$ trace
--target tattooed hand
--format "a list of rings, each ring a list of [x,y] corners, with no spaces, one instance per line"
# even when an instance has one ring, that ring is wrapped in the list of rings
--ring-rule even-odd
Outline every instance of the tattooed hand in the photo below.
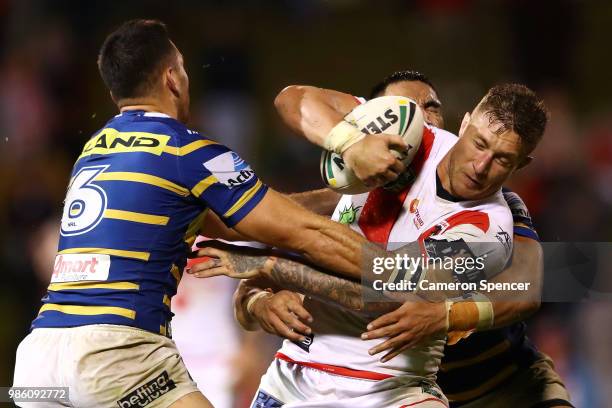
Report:
[[[233,278],[240,279],[246,279],[259,277],[263,272],[267,261],[271,258],[267,255],[263,255],[261,251],[254,250],[250,248],[224,244],[214,241],[204,241],[197,245],[201,248],[193,253],[189,256],[194,258],[209,257],[209,260],[197,264],[185,272],[187,272],[199,278],[204,278],[223,275]]]

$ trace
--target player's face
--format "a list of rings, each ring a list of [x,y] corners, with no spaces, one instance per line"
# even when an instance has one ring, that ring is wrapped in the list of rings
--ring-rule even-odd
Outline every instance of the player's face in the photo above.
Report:
[[[472,115],[466,115],[459,134],[459,139],[454,148],[450,151],[448,170],[451,194],[469,200],[473,200],[485,198],[495,193],[515,170],[526,161],[522,153],[522,146],[520,137],[513,130],[500,132],[498,124],[491,124],[487,115],[476,110]]]
[[[423,112],[425,121],[431,125],[440,128],[444,128],[444,122],[442,114],[442,105],[434,89],[430,86],[420,81],[400,81],[388,85],[383,95],[386,96],[404,96],[412,99],[419,105]]]

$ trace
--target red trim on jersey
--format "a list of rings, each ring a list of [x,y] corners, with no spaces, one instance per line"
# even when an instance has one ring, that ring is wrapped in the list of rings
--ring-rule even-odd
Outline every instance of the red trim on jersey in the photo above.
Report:
[[[382,380],[394,377],[393,376],[386,374],[379,373],[362,370],[356,370],[343,367],[325,364],[317,363],[296,361],[282,353],[277,352],[275,356],[278,359],[302,366],[311,368],[337,375],[361,379],[374,380]]]
[[[387,245],[390,233],[401,211],[411,185],[399,193],[393,193],[381,188],[374,189],[368,196],[364,205],[358,224],[367,239],[371,242]],[[432,130],[425,126],[423,132],[423,137],[419,148],[410,166],[411,166],[415,174],[419,174],[430,155],[435,136]]]
[[[421,143],[417,152],[410,166],[411,166],[416,174],[420,172],[425,162],[429,157],[435,139],[435,135],[433,131],[428,127],[424,125],[423,135]]]
[[[447,404],[443,401],[437,398],[431,397],[417,402],[405,405],[400,406],[400,408],[405,408],[415,406],[424,402],[433,401],[439,402],[445,407],[447,407]]]
[[[490,223],[488,214],[482,211],[472,210],[464,210],[449,217],[446,221],[448,224],[447,230],[454,227],[458,225],[466,224],[470,224],[475,226],[483,231],[483,234],[487,232],[490,226]]]
[[[475,210],[465,210],[452,215],[446,219],[444,221],[433,226],[421,234],[418,239],[423,258],[427,258],[427,254],[424,247],[424,240],[430,236],[438,233],[443,230],[446,231],[458,225],[467,224],[473,225],[480,229],[485,233],[487,232],[490,226],[490,223],[488,214],[484,212]]]

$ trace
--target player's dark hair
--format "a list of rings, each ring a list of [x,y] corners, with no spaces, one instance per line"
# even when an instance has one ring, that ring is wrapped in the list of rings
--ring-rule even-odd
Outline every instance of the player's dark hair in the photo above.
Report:
[[[388,86],[394,83],[406,81],[417,81],[422,82],[428,85],[437,92],[433,84],[430,79],[420,72],[413,70],[404,70],[402,71],[397,71],[386,77],[372,88],[369,97],[371,99],[381,96],[385,91]]]
[[[116,100],[143,96],[149,91],[155,77],[176,51],[169,38],[165,24],[157,20],[136,19],[124,23],[106,38],[100,50],[98,58],[98,67],[103,80],[107,87],[111,92]]]
[[[534,149],[541,139],[548,121],[548,113],[543,101],[530,89],[524,85],[509,83],[495,86],[489,90],[477,108],[488,116],[491,124],[497,124],[501,125],[498,131],[502,132],[512,130],[520,136],[525,146],[524,150],[528,153]]]

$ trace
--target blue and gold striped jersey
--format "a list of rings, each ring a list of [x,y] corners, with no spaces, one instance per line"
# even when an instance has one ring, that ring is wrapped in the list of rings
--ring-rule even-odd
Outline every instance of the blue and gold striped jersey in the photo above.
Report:
[[[449,400],[451,408],[459,407],[468,402],[476,399],[500,387],[522,369],[531,365],[539,356],[537,349],[526,336],[526,324],[522,321],[506,327],[475,333],[452,346],[446,346],[437,379],[438,383]],[[513,215],[514,235],[538,240],[538,236],[526,206],[518,194],[504,188],[503,195]]]
[[[206,211],[213,210],[230,227],[236,224],[260,202],[267,190],[249,166],[233,151],[188,129],[179,122],[163,114],[140,111],[126,111],[112,119],[86,143],[73,169],[64,205],[59,246],[51,281],[38,316],[31,327],[68,327],[95,324],[114,324],[131,326],[170,336],[169,323],[171,319],[170,300],[175,293],[186,261],[186,256],[199,230]]]

